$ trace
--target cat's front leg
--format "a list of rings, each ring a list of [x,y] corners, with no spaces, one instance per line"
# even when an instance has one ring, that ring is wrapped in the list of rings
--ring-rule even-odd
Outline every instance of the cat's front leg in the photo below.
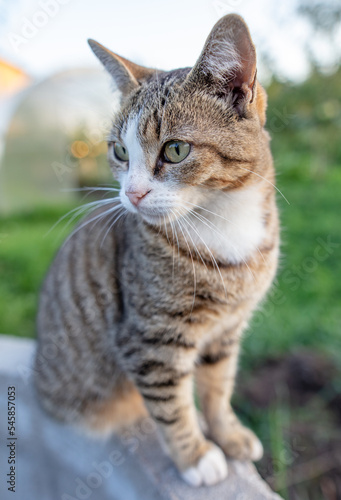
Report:
[[[129,372],[145,402],[148,411],[157,424],[166,445],[173,460],[178,468],[183,479],[192,486],[209,485],[216,484],[225,478],[227,474],[227,464],[223,451],[212,442],[205,439],[199,425],[193,395],[193,376],[195,355],[187,353],[186,348],[169,344],[155,348],[153,358],[149,350],[147,354],[140,350],[137,355],[127,344],[124,348],[123,356],[129,356]],[[188,357],[193,357],[192,361],[188,362]]]
[[[249,429],[242,425],[235,414],[230,404],[236,373],[239,349],[239,336],[238,331],[228,333],[220,339],[209,346],[202,354],[199,360],[196,371],[196,381],[201,407],[209,428],[209,436],[220,446],[227,456],[242,460],[249,459],[255,461],[260,459],[263,454],[263,447],[256,435]]]

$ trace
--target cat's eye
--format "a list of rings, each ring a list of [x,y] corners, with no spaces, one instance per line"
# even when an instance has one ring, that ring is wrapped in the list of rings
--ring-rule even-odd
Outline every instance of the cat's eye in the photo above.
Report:
[[[115,141],[113,147],[116,158],[122,161],[127,161],[129,160],[129,156],[127,148],[120,143]]]
[[[178,163],[185,159],[188,155],[190,151],[190,144],[186,142],[182,141],[173,140],[166,143],[164,147],[164,156],[167,161],[173,163]]]

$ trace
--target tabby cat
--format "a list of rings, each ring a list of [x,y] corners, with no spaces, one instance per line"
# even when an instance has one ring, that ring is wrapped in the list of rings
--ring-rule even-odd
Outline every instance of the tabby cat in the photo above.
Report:
[[[273,165],[265,123],[266,93],[256,79],[256,53],[247,27],[241,16],[229,15],[219,20],[212,30],[194,67],[165,72],[139,66],[89,39],[90,47],[112,77],[121,97],[119,110],[115,115],[108,143],[108,158],[114,176],[120,183],[119,196],[107,199],[84,219],[60,249],[43,284],[38,317],[38,347],[35,370],[35,382],[43,406],[57,418],[103,432],[115,430],[146,415],[152,416],[172,458],[184,480],[194,486],[215,484],[227,476],[226,457],[256,460],[262,457],[262,445],[256,436],[239,422],[230,405],[236,371],[240,338],[253,312],[271,285],[277,266],[279,241]],[[193,398],[194,382],[207,427],[209,440],[204,436],[199,424]]]

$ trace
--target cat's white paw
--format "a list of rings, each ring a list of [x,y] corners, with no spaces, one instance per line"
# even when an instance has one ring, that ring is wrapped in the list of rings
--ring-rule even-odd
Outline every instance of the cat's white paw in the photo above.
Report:
[[[252,461],[257,461],[261,459],[263,455],[264,451],[262,444],[259,439],[255,439],[252,443],[250,457]]]
[[[226,456],[239,460],[248,460],[257,461],[261,459],[263,455],[263,448],[262,444],[256,435],[249,429],[238,423],[237,425],[233,427],[224,439],[217,439],[217,441],[220,445]]]
[[[189,485],[197,487],[203,485],[210,486],[220,482],[221,481],[226,478],[228,471],[227,463],[224,454],[221,449],[216,446],[214,446],[200,459],[197,465],[189,468],[182,472],[182,477]]]

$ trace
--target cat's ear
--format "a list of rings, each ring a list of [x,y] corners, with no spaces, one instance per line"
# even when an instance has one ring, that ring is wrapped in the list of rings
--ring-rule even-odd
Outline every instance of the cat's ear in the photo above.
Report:
[[[108,72],[112,77],[117,87],[123,95],[127,95],[141,84],[142,81],[155,72],[155,70],[138,65],[112,52],[108,49],[90,38],[88,42],[92,50]]]
[[[247,103],[252,102],[254,98],[256,78],[256,52],[247,25],[241,17],[235,14],[231,14],[223,17],[216,23],[207,39],[200,57],[188,76],[188,80],[193,80],[198,83],[201,82],[208,88],[212,89],[217,94],[222,95],[227,94],[232,92],[235,106],[240,109]]]

